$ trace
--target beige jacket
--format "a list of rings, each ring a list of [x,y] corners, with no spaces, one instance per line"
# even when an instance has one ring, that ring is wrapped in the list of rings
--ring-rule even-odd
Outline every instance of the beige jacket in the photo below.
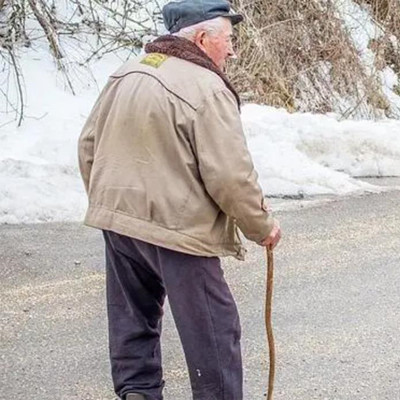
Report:
[[[261,242],[270,232],[274,223],[263,205],[263,197],[246,143],[235,98],[218,76],[209,70],[184,60],[159,54],[150,54],[128,62],[112,75],[97,101],[83,129],[79,142],[79,155],[80,169],[89,199],[89,206],[85,220],[86,225],[101,229],[109,230],[167,248],[195,255],[212,256],[233,256],[243,260],[245,251],[240,241],[236,226],[252,241]]]

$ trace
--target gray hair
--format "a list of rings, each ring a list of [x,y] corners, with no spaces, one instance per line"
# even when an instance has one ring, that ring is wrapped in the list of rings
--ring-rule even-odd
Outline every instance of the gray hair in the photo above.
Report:
[[[183,28],[179,31],[173,34],[175,36],[181,37],[189,40],[193,42],[198,32],[203,31],[214,35],[218,33],[222,30],[223,26],[223,22],[224,18],[222,17],[218,17],[213,19],[207,20],[194,25]]]

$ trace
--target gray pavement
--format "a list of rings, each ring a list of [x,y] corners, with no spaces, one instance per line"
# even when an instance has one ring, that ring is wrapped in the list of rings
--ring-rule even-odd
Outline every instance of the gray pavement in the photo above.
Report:
[[[352,399],[400,400],[400,211],[399,207],[400,191],[392,192],[340,199],[278,212],[285,236],[275,254],[276,262],[273,319],[277,351],[277,363],[275,400]],[[104,276],[102,238],[98,232],[74,223],[0,226],[0,304],[0,399],[62,400],[115,400],[109,374],[104,293]],[[267,354],[263,317],[265,265],[262,249],[249,243],[249,253],[245,263],[225,258],[223,263],[227,279],[238,302],[243,328],[243,351],[245,366],[245,400],[263,399],[267,384]],[[183,356],[170,313],[167,308],[163,337],[164,370],[166,382],[165,400],[189,400],[191,396]]]

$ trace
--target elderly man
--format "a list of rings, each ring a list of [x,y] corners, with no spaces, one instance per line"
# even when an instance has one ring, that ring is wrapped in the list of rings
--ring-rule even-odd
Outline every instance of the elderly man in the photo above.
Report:
[[[242,260],[245,252],[238,233],[238,227],[247,238],[261,245],[274,247],[280,239],[279,225],[268,213],[245,140],[239,115],[240,99],[223,72],[226,59],[235,55],[232,46],[232,25],[242,21],[242,16],[230,13],[229,3],[224,0],[184,0],[167,4],[163,10],[164,22],[170,33],[147,45],[145,55],[128,62],[110,77],[83,129],[79,144],[80,169],[90,199],[85,224],[103,230],[106,249],[106,271],[110,358],[115,391],[122,400],[161,400],[164,382],[162,375],[160,339],[164,300],[167,295],[184,350],[195,400],[242,400],[242,372],[239,317],[234,300],[224,279],[219,257],[230,255]]]

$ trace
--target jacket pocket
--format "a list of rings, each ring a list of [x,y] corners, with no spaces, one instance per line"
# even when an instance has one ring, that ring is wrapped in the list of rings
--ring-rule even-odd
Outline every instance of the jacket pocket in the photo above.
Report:
[[[113,211],[131,216],[137,218],[150,221],[151,219],[151,211],[148,205],[147,193],[142,188],[128,187],[107,187],[101,190],[100,199],[100,203],[108,209]]]
[[[167,229],[178,230],[181,223],[180,217],[188,206],[188,201],[189,195],[183,200],[177,201],[178,199],[170,194],[158,195],[153,191],[149,191],[139,187],[107,187],[102,190],[100,203],[107,208],[115,212],[120,213],[139,219],[144,220]]]

